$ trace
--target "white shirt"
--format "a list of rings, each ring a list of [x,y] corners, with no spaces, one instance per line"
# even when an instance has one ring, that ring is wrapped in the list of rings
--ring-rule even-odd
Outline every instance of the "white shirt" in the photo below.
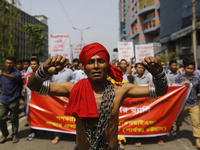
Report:
[[[87,77],[86,73],[82,70],[77,70],[73,72],[73,80],[72,78],[71,82],[76,83],[82,79],[87,78]]]
[[[129,81],[127,77],[127,70],[126,73],[123,73],[123,79],[127,82],[125,83],[129,83]]]

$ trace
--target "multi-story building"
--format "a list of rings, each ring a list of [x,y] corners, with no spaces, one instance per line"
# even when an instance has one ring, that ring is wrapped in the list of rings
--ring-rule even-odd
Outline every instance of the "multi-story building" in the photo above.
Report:
[[[126,0],[125,2],[126,28],[126,39],[127,41],[131,41],[135,44],[133,45],[139,44],[143,44],[159,42],[160,38],[160,18],[160,1],[158,0]]]
[[[125,22],[125,0],[119,0],[119,21],[120,25],[119,32],[119,41],[125,41],[126,39],[126,31],[125,27],[126,29]]]
[[[45,41],[45,46],[42,47],[42,52],[43,50],[44,55],[41,59],[40,57],[40,61],[44,62],[47,58],[48,60],[48,32],[47,17],[43,15],[37,16],[32,16],[28,14],[21,10],[20,12],[20,16],[19,20],[20,26],[21,27],[26,24],[29,23],[33,24],[37,24],[44,27],[44,31],[43,32],[46,38]],[[18,53],[16,54],[20,55],[16,58],[29,59],[30,59],[32,54],[31,53],[31,47],[27,40],[27,39],[26,35],[24,31],[20,30],[19,35],[17,37],[18,42],[17,43],[16,50]]]
[[[192,26],[192,21],[193,17],[192,13],[192,9],[195,5],[193,3],[192,5],[192,0],[161,0],[160,3],[160,12],[161,32],[161,36],[160,43],[162,44],[162,48],[163,52],[167,53],[171,51],[175,51],[180,58],[181,59],[186,58],[193,59],[192,41],[192,37],[191,35],[193,31]],[[196,27],[197,33],[198,55],[198,64],[200,64],[200,12],[200,1],[196,0],[196,16],[197,28]]]

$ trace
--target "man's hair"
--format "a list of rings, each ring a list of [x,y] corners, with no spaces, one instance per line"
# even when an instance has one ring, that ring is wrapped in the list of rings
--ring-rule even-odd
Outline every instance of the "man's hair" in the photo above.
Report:
[[[128,62],[124,59],[121,59],[120,63],[123,61],[127,62],[126,63]]]
[[[169,65],[170,66],[173,64],[171,63],[176,63],[177,65],[177,61],[175,60],[170,60]]]
[[[74,58],[76,59],[73,59],[73,63],[76,62],[78,62],[79,65],[80,61],[78,58]]]
[[[38,55],[34,53],[31,55],[34,56],[38,57]]]
[[[195,65],[194,61],[187,60],[189,61],[185,61],[184,68],[185,68],[190,65],[193,65],[195,70]]]
[[[135,66],[136,69],[138,65],[140,65],[144,67],[142,63],[136,63]]]
[[[30,60],[28,59],[26,59],[22,61],[24,62],[22,63],[27,62],[28,62],[29,66],[30,64]]]
[[[14,62],[15,64],[16,62],[16,61],[15,57],[11,56],[7,56],[6,59],[7,60],[13,60]]]
[[[39,60],[37,58],[33,58],[29,61],[32,62],[30,61],[35,61],[39,66]]]
[[[185,67],[185,64],[189,62],[190,60],[186,58],[184,58],[183,61],[183,67]]]
[[[22,65],[22,60],[20,59],[15,62],[17,63],[21,63]]]

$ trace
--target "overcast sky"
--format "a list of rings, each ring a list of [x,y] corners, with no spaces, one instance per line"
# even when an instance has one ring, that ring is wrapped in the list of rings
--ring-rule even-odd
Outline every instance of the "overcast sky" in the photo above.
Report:
[[[81,32],[71,28],[74,27],[82,30],[88,27],[92,27],[91,28],[83,31],[83,42],[88,44],[94,42],[98,42],[104,45],[110,53],[112,59],[115,57],[116,53],[111,51],[117,47],[119,26],[119,17],[118,0],[20,0],[21,5],[20,8],[27,13],[31,15],[44,15],[48,18],[49,34],[50,36],[51,34],[64,33],[69,34],[70,38],[70,45],[81,43]]]

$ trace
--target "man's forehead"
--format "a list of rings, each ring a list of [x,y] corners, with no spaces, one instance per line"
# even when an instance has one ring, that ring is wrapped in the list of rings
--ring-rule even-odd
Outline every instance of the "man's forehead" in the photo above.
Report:
[[[90,60],[93,59],[102,59],[100,56],[96,55],[95,55],[91,57]]]

